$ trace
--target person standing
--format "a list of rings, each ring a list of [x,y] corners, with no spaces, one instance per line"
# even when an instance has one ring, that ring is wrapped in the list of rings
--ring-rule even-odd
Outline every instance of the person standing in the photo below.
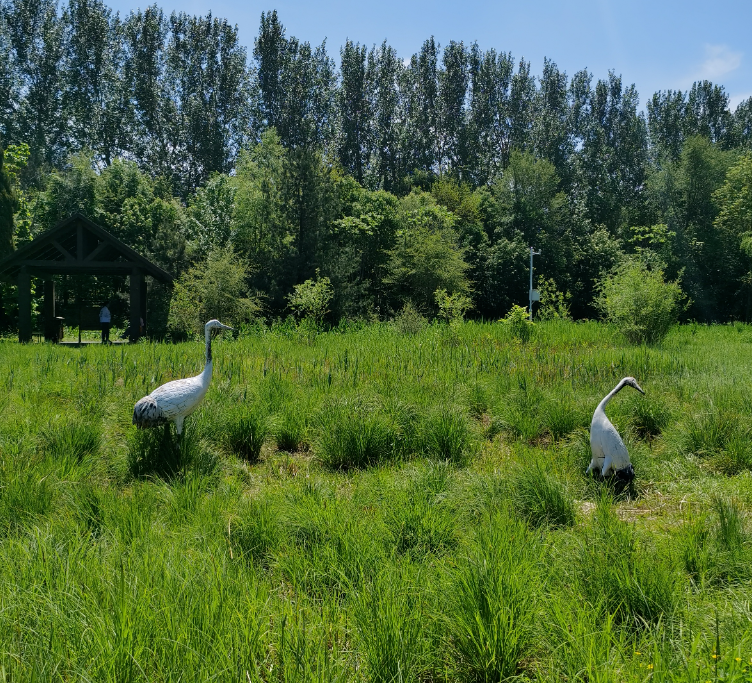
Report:
[[[109,332],[110,334],[111,320],[111,314],[105,302],[99,312],[99,319],[102,331],[101,334],[101,339],[102,343],[110,343]]]

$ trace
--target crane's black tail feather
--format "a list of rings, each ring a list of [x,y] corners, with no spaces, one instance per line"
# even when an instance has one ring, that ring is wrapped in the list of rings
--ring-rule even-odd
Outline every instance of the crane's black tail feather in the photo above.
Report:
[[[135,405],[133,415],[132,423],[139,428],[148,428],[157,426],[168,422],[162,411],[155,400],[150,396],[146,396],[138,401]]]

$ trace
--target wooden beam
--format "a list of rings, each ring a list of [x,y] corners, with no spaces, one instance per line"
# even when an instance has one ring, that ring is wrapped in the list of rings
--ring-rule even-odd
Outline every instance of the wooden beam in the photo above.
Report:
[[[58,241],[53,239],[51,242],[54,247],[65,257],[66,261],[71,261],[71,262],[75,261],[73,255],[68,252]]]
[[[90,253],[85,257],[84,261],[87,262],[91,261],[102,252],[111,245],[103,241]]]
[[[103,270],[116,270],[120,272],[130,273],[133,269],[138,267],[138,264],[132,262],[116,261],[95,261],[73,262],[38,260],[30,260],[21,261],[21,265],[29,268],[33,268],[51,273],[64,274],[71,274],[92,272],[96,269]]]
[[[77,261],[83,261],[83,226],[79,223],[77,226]]]
[[[44,289],[43,312],[44,321],[43,325],[45,341],[58,341],[57,336],[57,332],[55,329],[55,281],[47,278],[44,282]]]
[[[137,342],[140,336],[141,302],[141,288],[143,281],[143,277],[140,268],[133,268],[130,275],[130,329],[129,340],[133,343]]]
[[[18,278],[19,332],[19,342],[22,343],[30,342],[32,338],[31,308],[31,278],[26,268],[22,267],[19,273]]]

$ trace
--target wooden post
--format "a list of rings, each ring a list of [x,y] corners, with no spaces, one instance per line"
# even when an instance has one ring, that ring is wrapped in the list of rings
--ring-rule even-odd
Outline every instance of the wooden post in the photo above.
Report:
[[[18,322],[19,328],[19,342],[22,343],[30,342],[32,338],[31,303],[31,282],[30,276],[25,266],[22,266],[18,276],[18,294],[19,316]]]
[[[54,280],[48,279],[44,281],[44,303],[43,307],[44,315],[44,331],[45,341],[57,341],[58,332],[55,328],[55,284]]]
[[[143,332],[146,333],[147,317],[147,290],[144,273],[142,273],[140,277],[140,316],[143,320]]]
[[[141,311],[141,291],[143,280],[143,276],[139,268],[134,268],[131,273],[130,278],[130,332],[129,339],[131,343],[137,342],[139,338]]]

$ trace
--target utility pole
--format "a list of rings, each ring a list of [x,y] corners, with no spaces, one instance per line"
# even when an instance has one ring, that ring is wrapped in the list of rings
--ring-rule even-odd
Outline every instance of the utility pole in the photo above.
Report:
[[[533,257],[541,254],[541,250],[535,251],[531,245],[530,250],[530,275],[529,298],[529,318],[532,323],[533,317],[533,301],[540,301],[540,295],[538,290],[533,289]]]

